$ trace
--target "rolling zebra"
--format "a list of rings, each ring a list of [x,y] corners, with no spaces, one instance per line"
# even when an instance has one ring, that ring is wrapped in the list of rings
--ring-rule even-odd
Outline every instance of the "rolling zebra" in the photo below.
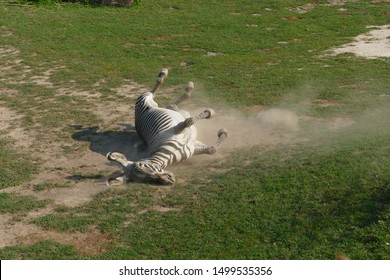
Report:
[[[163,69],[158,76],[156,84],[152,90],[141,94],[137,99],[135,106],[135,127],[138,135],[145,143],[147,147],[146,157],[134,162],[128,160],[122,153],[116,152],[111,152],[107,154],[107,159],[119,163],[123,169],[120,174],[108,179],[107,183],[110,184],[126,183],[131,181],[140,182],[147,182],[163,184],[173,184],[176,178],[172,172],[165,170],[169,165],[183,161],[188,159],[194,155],[205,154],[214,154],[228,135],[226,129],[220,129],[217,134],[218,138],[216,143],[212,146],[208,146],[197,140],[197,130],[194,125],[198,120],[212,118],[216,113],[210,109],[204,111],[195,117],[191,117],[189,113],[178,108],[178,105],[190,97],[194,87],[193,83],[189,82],[185,89],[185,93],[175,101],[164,108],[159,107],[154,98],[157,90],[169,73],[167,69]]]

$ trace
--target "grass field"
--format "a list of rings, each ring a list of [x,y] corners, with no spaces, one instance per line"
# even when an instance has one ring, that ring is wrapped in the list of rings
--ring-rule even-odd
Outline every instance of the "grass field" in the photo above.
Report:
[[[373,29],[367,26],[386,26],[389,22],[390,4],[386,1],[248,1],[153,1],[145,0],[130,8],[93,7],[75,4],[28,5],[0,0],[0,259],[333,259],[341,255],[354,259],[390,259],[390,106],[389,57],[371,59],[347,53],[332,56],[328,50],[353,42],[354,38]],[[208,106],[215,107],[221,118],[209,121],[214,140],[218,126],[226,126],[230,133],[226,144],[215,159],[201,158],[174,168],[179,182],[172,187],[137,184],[107,188],[104,178],[117,169],[108,165],[104,155],[111,149],[126,149],[131,153],[134,137],[132,112],[136,95],[153,85],[158,71],[168,66],[170,74],[157,101],[164,105],[179,95],[185,83],[193,79],[196,89],[192,109]]]

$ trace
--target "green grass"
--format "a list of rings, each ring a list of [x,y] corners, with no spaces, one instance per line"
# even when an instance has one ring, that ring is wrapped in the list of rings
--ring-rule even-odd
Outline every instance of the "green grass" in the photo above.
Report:
[[[126,79],[151,86],[160,67],[170,67],[169,85],[176,86],[193,79],[201,100],[203,96],[213,104],[224,104],[244,110],[255,106],[280,107],[292,110],[309,121],[303,121],[300,136],[309,140],[305,143],[280,146],[268,151],[255,147],[237,152],[224,162],[229,171],[214,175],[205,167],[189,172],[185,182],[166,189],[133,183],[123,190],[111,189],[97,195],[90,203],[77,207],[58,207],[53,213],[34,219],[34,223],[46,230],[66,232],[86,232],[95,229],[112,237],[110,245],[99,255],[81,257],[101,259],[334,259],[336,254],[344,254],[353,259],[390,259],[390,184],[389,73],[389,59],[369,60],[348,54],[331,57],[322,56],[326,49],[351,42],[352,38],[367,31],[366,26],[388,24],[388,4],[384,2],[360,1],[343,4],[344,11],[339,11],[340,6],[320,5],[302,15],[288,9],[306,4],[310,1],[176,1],[144,1],[131,9],[95,8],[77,5],[15,7],[0,5],[0,27],[4,26],[13,35],[1,37],[0,46],[14,46],[20,50],[18,57],[33,68],[27,78],[55,68],[50,78],[52,88],[30,83],[24,84],[11,83],[7,78],[23,82],[18,65],[12,75],[0,80],[0,89],[17,90],[18,96],[0,95],[0,102],[23,114],[23,126],[33,131],[52,133],[51,127],[59,127],[55,138],[70,144],[68,137],[73,131],[67,124],[99,126],[102,121],[91,109],[97,101],[80,96],[59,95],[56,89],[69,86],[82,90],[95,90],[103,93],[99,102],[124,101],[113,89],[122,85]],[[0,259],[81,259],[74,247],[47,241],[28,246],[12,246],[0,249]],[[21,166],[16,163],[25,156],[13,153],[1,144],[0,187],[5,188],[28,180],[36,167],[33,163]],[[17,204],[20,198],[1,193],[4,203],[0,213],[23,213],[41,205],[34,201]],[[354,125],[336,132],[322,131],[334,118],[347,118],[355,121]],[[34,187],[39,191],[54,190],[49,182]],[[332,106],[314,106],[312,100],[326,100]],[[0,57],[0,65],[7,63],[7,57]],[[72,146],[67,153],[80,150]],[[329,1],[311,1],[323,5]]]
[[[152,197],[156,189],[133,186],[121,191],[110,191],[100,194],[94,201],[83,207],[51,214],[39,219],[35,222],[45,228],[67,231],[85,231],[89,227],[97,225],[101,231],[117,237],[112,249],[97,257],[105,259],[311,259],[333,259],[337,253],[345,254],[354,259],[388,259],[390,251],[389,240],[390,161],[388,157],[390,134],[378,135],[375,140],[364,138],[338,143],[337,148],[328,149],[321,146],[300,147],[292,150],[288,147],[256,156],[257,150],[243,151],[232,158],[233,171],[213,177],[211,182],[197,179],[188,184],[177,185],[173,192],[163,198],[157,199]],[[183,210],[163,213],[153,210],[153,205]],[[238,164],[243,158],[253,160],[250,165],[241,168]]]
[[[39,242],[27,248],[16,246],[10,246],[2,249],[1,256],[2,259],[9,259],[16,260],[20,259],[49,260],[65,260],[74,259],[76,252],[72,246],[68,245],[62,245],[52,241],[42,241],[44,242]]]
[[[300,20],[290,20],[297,17],[297,13],[286,8],[298,6],[306,1],[227,2],[223,3],[206,1],[193,3],[161,1],[157,2],[148,1],[132,9],[91,8],[80,6],[65,6],[46,8],[8,8],[0,23],[9,27],[17,36],[6,37],[3,44],[22,46],[22,58],[29,64],[44,64],[46,68],[58,64],[66,66],[55,73],[54,83],[65,84],[72,79],[88,90],[99,80],[106,79],[103,89],[108,95],[113,93],[108,89],[128,78],[146,84],[153,82],[155,68],[166,67],[171,68],[170,84],[184,84],[191,78],[202,84],[206,92],[217,99],[238,105],[271,104],[278,101],[281,96],[304,83],[315,81],[321,84],[353,83],[373,77],[379,81],[386,80],[387,74],[379,70],[389,62],[359,59],[352,62],[348,57],[336,59],[320,59],[316,57],[330,47],[348,42],[350,38],[366,31],[366,25],[387,24],[384,5],[369,5],[363,2],[346,4],[348,16],[340,16],[337,7],[320,7],[299,16]],[[335,89],[327,98],[344,94]],[[214,57],[207,56],[208,51],[220,54]],[[187,66],[180,66],[183,61]]]
[[[12,95],[6,95],[0,96],[0,100],[6,102],[9,107],[20,112],[28,112],[28,114],[24,114],[22,121],[25,126],[30,127],[40,123],[44,129],[61,125],[64,123],[73,124],[79,122],[86,124],[95,123],[100,119],[87,110],[90,104],[78,97],[63,95],[57,95],[52,89],[37,85],[29,84],[27,85],[13,85],[11,89],[18,90],[18,98],[16,98]],[[9,85],[3,85],[5,89],[9,88]],[[67,128],[68,133],[72,128]]]
[[[27,213],[32,210],[36,209],[41,208],[48,204],[48,201],[35,199],[29,196],[22,196],[13,194],[1,193],[0,194],[0,214],[9,213]]]
[[[35,191],[42,191],[61,188],[70,188],[74,187],[73,185],[69,183],[65,184],[62,184],[47,182],[39,184],[37,184],[32,186],[32,189]]]
[[[30,178],[36,171],[36,169],[31,161],[28,157],[24,157],[11,149],[7,148],[7,142],[0,139],[0,190],[8,187],[17,185],[26,180]]]
[[[74,232],[75,231],[85,231],[92,227],[97,225],[102,232],[117,232],[118,227],[133,215],[146,209],[151,206],[153,201],[152,196],[152,191],[145,188],[144,184],[137,188],[132,188],[131,190],[119,191],[112,190],[104,192],[96,197],[93,202],[89,203],[86,207],[71,209],[60,209],[56,212],[40,218],[36,219],[35,223],[45,228]]]

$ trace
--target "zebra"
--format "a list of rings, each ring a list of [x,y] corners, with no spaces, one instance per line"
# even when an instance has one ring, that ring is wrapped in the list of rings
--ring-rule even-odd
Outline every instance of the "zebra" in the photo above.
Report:
[[[193,82],[189,82],[185,88],[185,93],[179,98],[164,108],[158,106],[154,99],[156,92],[168,74],[168,69],[162,69],[158,76],[157,82],[152,90],[142,93],[137,99],[135,105],[135,128],[138,135],[146,144],[147,148],[145,157],[137,161],[129,161],[124,154],[116,151],[110,152],[106,156],[109,161],[118,163],[122,168],[121,172],[107,180],[107,185],[118,184],[122,184],[130,182],[140,182],[170,185],[175,183],[175,175],[171,172],[164,169],[173,164],[189,159],[194,155],[207,154],[212,155],[218,150],[221,144],[227,137],[227,131],[223,128],[218,131],[216,144],[208,146],[197,140],[197,130],[194,124],[201,119],[210,119],[215,115],[215,111],[211,109],[206,109],[195,117],[191,117],[188,112],[178,108],[179,104],[190,98],[194,88]]]

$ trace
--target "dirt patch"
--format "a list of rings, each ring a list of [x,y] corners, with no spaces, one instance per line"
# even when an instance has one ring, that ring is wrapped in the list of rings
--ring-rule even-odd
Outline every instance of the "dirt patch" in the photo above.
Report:
[[[289,10],[299,13],[301,13],[302,14],[307,12],[313,9],[318,5],[313,3],[309,3],[301,6],[290,8]]]
[[[20,149],[26,150],[30,148],[34,140],[34,136],[33,136],[18,124],[22,116],[15,111],[12,110],[0,105],[0,134],[3,134],[9,142],[13,149],[19,150]],[[1,95],[1,89],[0,92]]]
[[[118,88],[112,89],[116,94],[116,95],[124,97],[130,97],[135,98],[140,94],[138,93],[143,92],[147,90],[147,89],[145,86],[129,80],[124,80],[124,84]]]
[[[0,26],[0,37],[9,37],[13,35],[13,33],[5,26]]]
[[[111,241],[111,237],[107,234],[102,233],[96,229],[92,229],[88,232],[84,233],[76,232],[60,232],[52,230],[45,230],[31,223],[29,218],[24,218],[23,221],[15,221],[12,215],[0,215],[0,226],[1,230],[0,239],[0,247],[19,245],[26,246],[35,244],[35,243],[47,240],[51,240],[66,245],[73,245],[76,249],[77,253],[83,256],[91,256],[98,255],[104,252],[106,248]],[[44,213],[40,213],[41,216]]]
[[[0,192],[31,196],[36,198],[52,201],[47,206],[37,211],[31,211],[24,217],[20,217],[13,214],[0,215],[0,247],[15,245],[30,245],[42,240],[53,240],[61,243],[74,245],[77,251],[81,254],[91,255],[101,253],[110,238],[95,229],[86,232],[70,233],[43,230],[39,227],[31,223],[34,219],[51,213],[57,206],[78,207],[91,201],[95,195],[108,189],[102,174],[108,174],[116,169],[108,165],[103,153],[110,149],[108,135],[97,137],[91,142],[96,152],[91,152],[87,145],[69,135],[68,139],[55,136],[58,131],[63,131],[64,127],[47,127],[40,130],[38,123],[25,128],[22,121],[29,114],[28,110],[22,112],[9,108],[6,102],[0,102],[0,131],[1,137],[7,139],[11,149],[15,150],[22,154],[27,154],[37,163],[39,171],[31,180],[21,185],[0,190]],[[0,80],[11,87],[15,84],[33,85],[41,87],[45,90],[49,89],[57,96],[66,95],[75,96],[96,103],[96,106],[91,106],[91,111],[96,112],[104,121],[101,126],[114,122],[118,118],[125,120],[124,116],[128,111],[116,104],[108,104],[103,108],[99,99],[101,95],[96,90],[82,91],[71,85],[66,88],[57,87],[51,80],[52,75],[63,67],[59,66],[48,69],[43,69],[41,74],[32,74],[33,69],[19,57],[20,50],[12,46],[0,46]],[[21,98],[20,93],[15,90],[1,88],[0,92],[2,96]],[[64,147],[79,144],[78,152],[64,153]],[[40,186],[52,186],[41,190],[36,189]],[[123,138],[121,143],[125,146],[128,142]],[[7,37],[13,35],[6,32]],[[80,130],[74,129],[75,133]],[[41,114],[45,114],[44,109]],[[2,27],[0,31],[4,31]]]
[[[206,52],[208,53],[204,56],[213,57],[218,56],[222,54],[215,52]]]
[[[313,104],[319,107],[328,107],[337,105],[337,102],[324,99],[316,99],[312,101],[312,105]]]
[[[331,129],[340,129],[348,127],[356,123],[356,122],[354,119],[346,117],[339,117],[332,119],[328,126]]]
[[[35,243],[47,240],[51,240],[59,243],[65,245],[73,245],[79,255],[84,256],[95,256],[104,253],[107,247],[112,240],[111,236],[109,234],[105,234],[95,229],[85,233],[75,232],[60,232],[52,230],[42,230],[36,227],[32,227],[28,235],[24,236],[23,238],[19,238],[19,243],[26,246],[35,244]]]
[[[17,116],[19,115],[15,112],[5,107],[0,106],[0,130],[7,130],[11,125],[11,123],[19,119],[20,119],[21,116]]]
[[[10,84],[22,84],[26,83],[24,79],[27,79],[28,75],[32,70],[30,66],[24,64],[22,60],[18,57],[20,50],[12,46],[0,46],[0,61],[2,62],[0,65],[0,81],[6,82]]]
[[[331,0],[326,3],[322,4],[308,3],[304,5],[290,8],[289,10],[302,14],[309,12],[311,10],[315,9],[316,7],[327,6],[341,6],[347,3],[353,2],[357,2],[359,0]],[[345,10],[344,8],[340,8],[341,10]]]
[[[330,55],[336,55],[344,53],[352,53],[357,56],[364,57],[369,59],[373,59],[390,57],[390,25],[385,25],[381,26],[368,26],[367,28],[372,30],[367,33],[357,36],[354,40],[354,42],[329,50]]]

